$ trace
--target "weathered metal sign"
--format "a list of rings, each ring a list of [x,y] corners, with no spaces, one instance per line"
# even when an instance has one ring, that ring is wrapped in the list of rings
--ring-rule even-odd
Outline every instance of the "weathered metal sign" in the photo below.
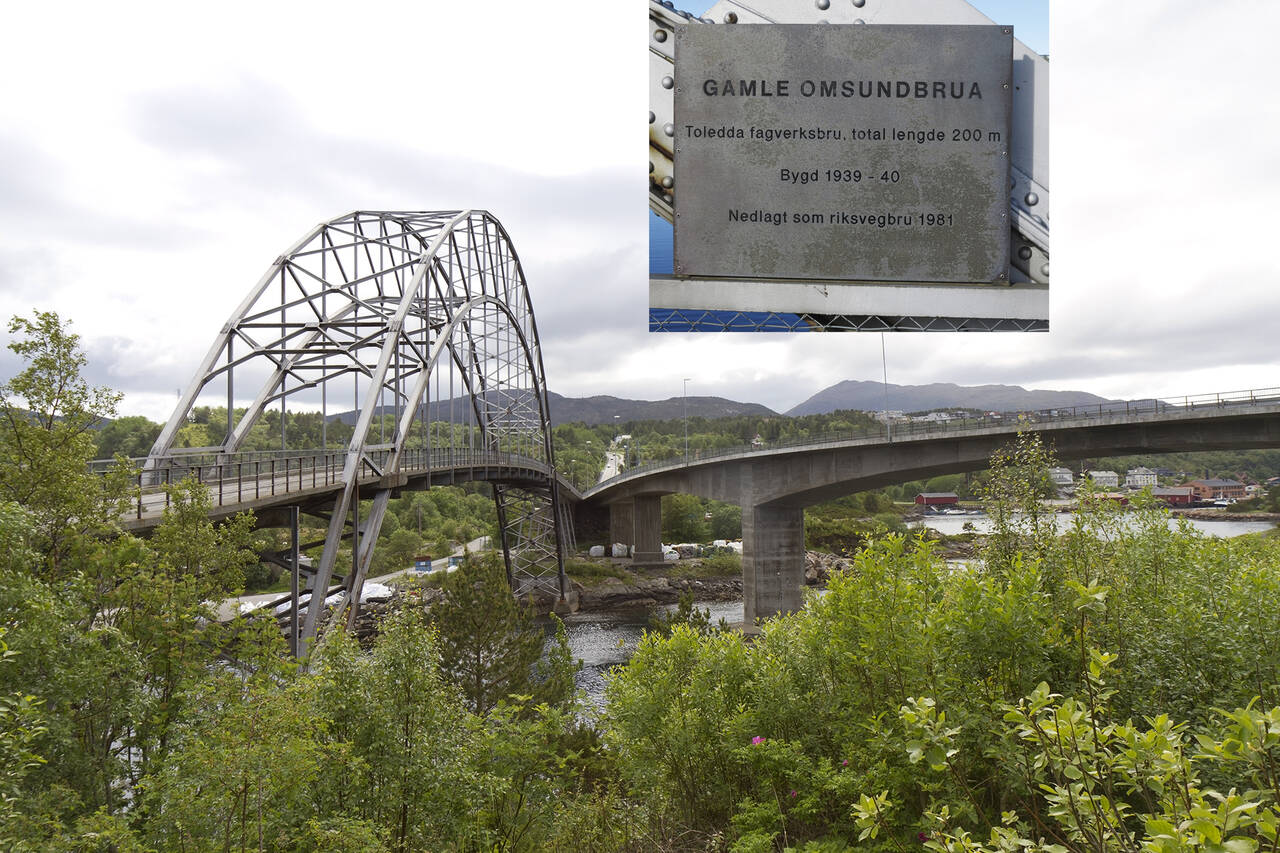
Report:
[[[675,60],[675,262],[677,275],[908,282],[992,282],[1007,276],[1010,237],[1008,191],[1012,53],[1012,28],[999,26],[811,25],[701,26],[677,28]]]

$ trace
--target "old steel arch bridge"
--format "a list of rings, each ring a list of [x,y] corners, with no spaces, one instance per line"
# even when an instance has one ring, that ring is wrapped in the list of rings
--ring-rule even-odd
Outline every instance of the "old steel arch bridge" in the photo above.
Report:
[[[500,222],[486,211],[435,212],[357,211],[316,226],[273,262],[222,327],[142,465],[141,494],[127,527],[141,531],[155,526],[168,499],[162,486],[192,475],[208,487],[217,516],[254,508],[262,525],[293,527],[292,556],[276,555],[278,561],[297,564],[298,544],[298,511],[328,520],[322,555],[312,568],[311,588],[341,595],[328,620],[353,620],[389,499],[402,489],[481,479],[492,485],[508,578],[516,594],[548,593],[563,602],[567,593],[563,554],[571,535],[562,500],[577,495],[556,476],[542,360],[535,319],[518,256]],[[179,437],[198,406],[226,406],[221,442],[212,446],[184,447]],[[320,411],[321,449],[297,450],[287,434],[288,412]],[[312,641],[326,614],[323,594],[316,594],[293,622],[295,640]],[[252,429],[279,422],[279,450],[245,450]],[[354,427],[345,446],[332,446],[326,437],[335,412]]]

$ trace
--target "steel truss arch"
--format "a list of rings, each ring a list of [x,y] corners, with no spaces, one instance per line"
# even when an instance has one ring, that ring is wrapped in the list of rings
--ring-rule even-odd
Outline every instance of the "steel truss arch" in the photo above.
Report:
[[[252,451],[260,454],[266,422],[279,423],[278,455],[315,451],[290,434],[288,413],[320,412],[321,449],[329,448],[328,427],[336,418],[352,428],[335,497],[325,509],[329,519],[322,556],[314,568],[312,588],[325,591],[340,576],[342,597],[331,618],[353,620],[388,502],[410,479],[403,461],[408,450],[431,466],[483,467],[492,483],[508,576],[515,594],[548,593],[565,598],[564,549],[568,531],[555,472],[544,372],[535,319],[522,267],[504,226],[487,211],[430,212],[355,211],[315,227],[275,260],[222,328],[154,444],[144,468],[155,470],[185,456],[226,459]],[[200,406],[225,405],[221,442],[190,448],[185,428]],[[309,603],[301,632],[304,640],[314,640],[325,613],[322,594]],[[350,570],[341,575],[338,558],[350,536]],[[331,413],[349,391],[351,404]],[[253,397],[236,395],[247,384]],[[546,472],[531,482],[530,470]],[[360,500],[370,501],[361,519]]]

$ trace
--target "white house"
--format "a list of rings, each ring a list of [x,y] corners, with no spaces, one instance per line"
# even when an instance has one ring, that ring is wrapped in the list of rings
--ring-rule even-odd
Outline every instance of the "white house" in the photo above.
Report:
[[[1139,467],[1127,471],[1125,481],[1125,486],[1129,488],[1142,488],[1146,486],[1153,486],[1157,485],[1157,476],[1154,470],[1144,467]]]
[[[1090,471],[1089,475],[1095,484],[1101,486],[1115,488],[1119,486],[1119,476],[1116,472],[1108,470],[1101,470],[1097,471]]]
[[[1073,484],[1073,476],[1070,469],[1063,467],[1056,467],[1048,469],[1051,480],[1055,485],[1062,486],[1068,486]]]

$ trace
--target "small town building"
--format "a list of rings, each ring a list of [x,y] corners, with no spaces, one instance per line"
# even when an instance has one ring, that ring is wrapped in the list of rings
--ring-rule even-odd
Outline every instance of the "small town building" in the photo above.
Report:
[[[1154,470],[1144,467],[1138,467],[1127,471],[1124,485],[1128,488],[1142,488],[1146,486],[1155,486],[1157,483],[1157,475]]]
[[[1164,502],[1170,506],[1189,506],[1195,498],[1195,491],[1189,486],[1173,487],[1166,487],[1154,486],[1151,490],[1153,497]]]
[[[1129,497],[1126,493],[1120,492],[1096,492],[1087,496],[1086,500],[1114,502],[1123,506],[1127,506],[1129,502]]]
[[[1194,488],[1198,500],[1240,499],[1245,497],[1245,485],[1237,481],[1214,478],[1194,480],[1182,485]]]
[[[1061,467],[1054,467],[1049,469],[1049,473],[1051,480],[1055,485],[1062,486],[1068,486],[1073,484],[1073,474],[1069,468]]]
[[[946,506],[958,504],[958,496],[954,493],[947,492],[945,493],[921,493],[916,495],[915,500],[915,504],[923,506]]]
[[[1119,476],[1116,472],[1108,470],[1089,471],[1090,477],[1096,485],[1106,487],[1114,488],[1119,486]]]

